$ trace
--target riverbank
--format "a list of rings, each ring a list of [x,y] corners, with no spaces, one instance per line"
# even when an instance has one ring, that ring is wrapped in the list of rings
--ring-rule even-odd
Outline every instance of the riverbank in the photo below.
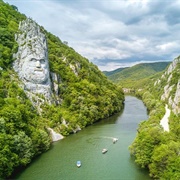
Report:
[[[126,179],[131,180],[135,179],[142,180],[150,180],[147,170],[140,169],[131,157],[128,148],[136,136],[138,124],[143,120],[148,118],[147,111],[142,101],[132,96],[126,96],[125,105],[123,112],[118,113],[111,117],[98,122],[86,128],[59,141],[55,142],[50,150],[43,154],[34,161],[22,172],[17,175],[14,179],[23,180],[32,180],[36,179],[41,180],[52,180],[61,179],[65,180],[74,179],[84,179],[86,176],[86,180],[99,179],[105,180],[116,179]],[[77,168],[76,163],[79,159],[82,163],[81,168]],[[108,151],[106,154],[102,154],[102,149],[107,147]],[[112,140],[115,136],[119,140],[114,144]]]

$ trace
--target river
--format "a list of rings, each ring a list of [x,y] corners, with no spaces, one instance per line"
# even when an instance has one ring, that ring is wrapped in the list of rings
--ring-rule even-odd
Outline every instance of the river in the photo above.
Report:
[[[147,171],[141,169],[135,164],[133,159],[130,155],[128,148],[133,141],[136,135],[138,125],[142,120],[146,120],[148,117],[146,108],[142,102],[142,101],[132,96],[125,96],[125,106],[123,111],[111,117],[86,128],[76,134],[71,135],[64,139],[53,144],[51,149],[34,160],[26,169],[15,177],[15,179],[24,180],[150,180],[150,178]],[[78,169],[75,162],[79,159],[82,163],[82,166]],[[106,154],[102,154],[102,149],[107,147],[108,151]],[[119,139],[114,145],[112,139],[114,137]]]

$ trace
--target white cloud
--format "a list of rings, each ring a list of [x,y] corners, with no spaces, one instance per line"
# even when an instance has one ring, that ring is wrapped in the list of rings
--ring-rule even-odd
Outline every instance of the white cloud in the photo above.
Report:
[[[73,0],[64,1],[50,0],[42,1],[44,0],[5,0],[5,2],[16,5],[20,11],[35,20],[49,31],[59,37],[62,41],[66,40],[75,50],[98,65],[100,69],[114,69],[120,66],[132,65],[134,63],[150,59],[151,61],[167,60],[165,59],[171,60],[179,54],[180,44],[180,40],[177,39],[180,35],[180,8],[178,0],[170,1],[135,0],[112,0],[110,1],[104,0],[93,2],[95,1]],[[101,62],[105,59],[103,63]]]
[[[146,63],[161,62],[169,62],[169,60],[162,60],[154,61],[150,60],[152,61],[144,60],[140,60],[142,61],[127,62],[119,62],[121,61],[117,62],[109,62],[105,65],[107,66],[101,65],[99,65],[99,69],[102,71],[112,71],[118,68],[130,67],[140,63]]]
[[[177,45],[176,42],[170,42],[163,44],[155,46],[157,47],[157,48],[163,51],[169,51],[167,50],[176,48]]]

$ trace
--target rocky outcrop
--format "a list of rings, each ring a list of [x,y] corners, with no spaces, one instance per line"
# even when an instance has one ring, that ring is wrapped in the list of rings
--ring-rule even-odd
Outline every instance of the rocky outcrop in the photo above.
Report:
[[[177,84],[175,95],[175,96],[173,100],[171,98],[169,101],[172,107],[174,113],[175,112],[177,114],[179,114],[180,112],[180,79]],[[171,103],[170,101],[171,99]]]
[[[78,133],[76,132],[81,131],[81,129],[79,125],[75,125],[77,126],[73,129],[72,130],[73,133]],[[67,128],[68,128],[69,124],[69,122],[68,124],[64,118],[62,118],[62,125]]]
[[[75,62],[77,63],[73,65],[74,64],[69,64],[69,66],[72,70],[75,75],[78,76],[78,73],[80,69],[80,63]]]
[[[51,128],[47,128],[51,135],[52,140],[53,142],[58,141],[64,138],[64,136],[60,135],[62,134],[57,133],[52,129]]]
[[[73,133],[78,133],[76,132],[81,131],[81,129],[79,125],[77,125],[77,126],[74,130],[73,128]]]
[[[169,84],[165,86],[164,89],[164,93],[161,97],[161,100],[165,101],[169,96],[171,91],[172,91],[172,90],[174,86],[175,85],[169,86]]]
[[[172,74],[172,71],[176,68],[178,63],[180,63],[180,56],[176,57],[178,58],[175,58],[168,68],[169,69],[165,72],[169,75],[171,72]]]
[[[155,86],[159,86],[160,85],[162,81],[166,81],[166,85],[164,87],[164,91],[161,97],[161,100],[169,102],[168,103],[168,104],[172,109],[172,110],[175,114],[179,114],[180,112],[180,79],[176,79],[179,77],[173,77],[173,75],[177,73],[174,72],[179,72],[180,70],[178,66],[178,65],[180,62],[180,57],[176,57],[173,62],[170,64],[168,68],[165,72],[161,77],[161,78],[157,80],[154,84]]]
[[[53,83],[52,84],[52,89],[54,89],[54,92],[57,97],[59,94],[60,94],[58,85],[62,82],[61,81],[60,76],[55,73],[52,73],[51,71],[51,78]]]
[[[81,66],[79,62],[76,62],[72,64],[68,62],[67,58],[64,56],[62,57],[62,61],[66,63],[77,77],[78,75],[78,74],[81,68]]]
[[[20,79],[23,83],[23,88],[26,93],[35,106],[40,108],[40,105],[45,102],[47,102],[50,104],[54,102],[53,93],[54,91],[55,96],[59,94],[58,83],[60,82],[60,78],[55,73],[50,73],[49,66],[47,41],[45,35],[41,30],[38,24],[34,22],[34,21],[30,19],[26,19],[19,24],[19,33],[14,36],[19,46],[18,51],[14,56],[16,60],[14,61],[13,66],[14,70],[17,72]],[[52,76],[53,81],[50,81]],[[51,78],[50,75],[51,74]]]

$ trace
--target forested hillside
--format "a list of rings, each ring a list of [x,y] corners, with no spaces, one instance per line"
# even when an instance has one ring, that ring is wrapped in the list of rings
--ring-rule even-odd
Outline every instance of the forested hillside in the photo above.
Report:
[[[153,63],[143,63],[135,65],[134,66],[123,69],[119,72],[113,71],[113,74],[107,75],[110,80],[119,85],[123,87],[130,88],[137,88],[141,87],[146,80],[151,76],[152,76],[157,73],[162,71],[168,66],[170,62],[157,62]]]
[[[179,94],[179,83],[180,61],[179,57],[174,60],[166,70],[166,71],[160,74],[148,79],[148,84],[144,85],[142,91],[136,92],[136,95],[140,97],[143,101],[147,107],[149,112],[149,118],[147,121],[143,121],[139,126],[138,131],[136,138],[130,147],[130,152],[135,158],[136,163],[143,168],[149,169],[150,175],[154,179],[165,179],[180,180],[180,130],[179,101],[180,103]],[[160,123],[165,113],[165,105],[166,103],[171,111],[169,119],[169,132],[164,130]],[[176,104],[176,109],[174,105],[174,104]]]
[[[45,33],[48,41],[48,52],[50,67],[50,71],[57,74],[60,80],[59,87],[59,94],[57,95],[59,99],[59,104],[43,104],[41,114],[39,114],[36,108],[28,98],[26,94],[20,86],[21,83],[17,75],[12,68],[13,59],[13,55],[18,49],[18,45],[14,39],[15,35],[18,31],[19,22],[27,18],[26,16],[18,12],[17,7],[7,4],[0,0],[0,177],[3,178],[10,176],[15,169],[26,165],[36,156],[49,149],[51,142],[51,136],[47,129],[48,127],[52,128],[57,132],[62,134],[65,136],[73,132],[74,129],[78,127],[82,128],[104,118],[105,118],[121,110],[123,107],[124,96],[122,90],[108,80],[105,75],[99,71],[97,67],[65,44],[60,39],[41,27],[41,31]]]

